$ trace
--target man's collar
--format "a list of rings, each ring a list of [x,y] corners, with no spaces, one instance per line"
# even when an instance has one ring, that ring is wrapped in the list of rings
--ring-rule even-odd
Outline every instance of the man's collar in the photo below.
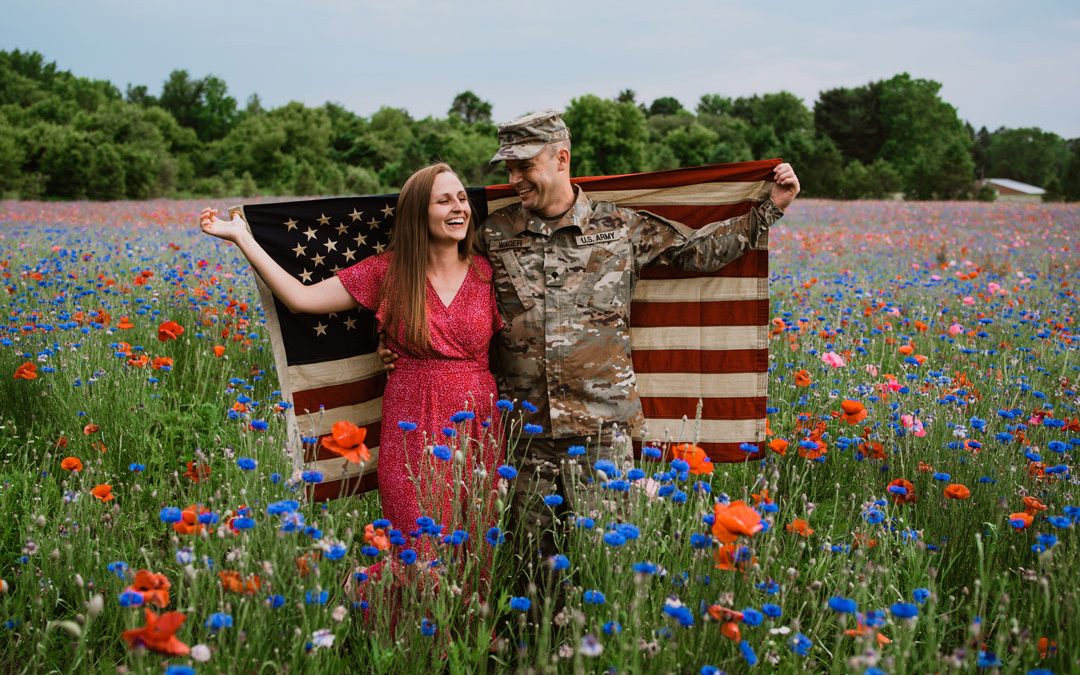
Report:
[[[520,234],[526,230],[544,236],[550,236],[556,231],[565,227],[577,226],[583,233],[587,233],[592,206],[587,194],[578,186],[574,185],[575,200],[572,206],[556,221],[546,220],[532,212],[526,211],[523,226],[514,234]]]

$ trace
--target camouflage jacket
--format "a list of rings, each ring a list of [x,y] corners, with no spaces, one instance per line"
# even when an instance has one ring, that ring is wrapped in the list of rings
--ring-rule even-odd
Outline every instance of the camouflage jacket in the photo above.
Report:
[[[641,269],[654,262],[689,271],[715,271],[755,246],[759,235],[784,214],[768,199],[748,213],[696,231],[645,212],[637,212],[602,201],[593,201],[577,186],[574,206],[556,222],[546,221],[516,204],[492,213],[480,228],[480,248],[491,260],[498,306],[507,327],[494,337],[493,363],[502,397],[532,402],[540,410],[530,419],[544,426],[544,437],[595,436],[602,422],[638,429],[643,419],[631,357],[630,332],[630,301]]]

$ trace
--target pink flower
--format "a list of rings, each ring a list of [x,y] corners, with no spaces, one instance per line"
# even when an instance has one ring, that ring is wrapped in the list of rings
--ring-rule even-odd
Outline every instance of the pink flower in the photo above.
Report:
[[[968,305],[972,305],[975,303],[975,299],[971,296],[965,296],[962,300],[963,304]]]
[[[949,334],[954,337],[964,332],[964,328],[959,324],[954,322],[949,326],[948,331]]]
[[[833,352],[827,352],[820,357],[824,363],[834,368],[839,368],[845,366],[846,362],[840,355]]]
[[[988,282],[988,290],[990,294],[997,294],[1000,289],[1000,285],[995,282]]]
[[[904,415],[900,417],[902,425],[907,429],[911,430],[912,434],[917,437],[922,437],[926,435],[926,432],[920,419],[911,415]]]
[[[865,368],[865,371],[872,377],[876,377],[879,373],[877,366],[872,364],[868,364]]]

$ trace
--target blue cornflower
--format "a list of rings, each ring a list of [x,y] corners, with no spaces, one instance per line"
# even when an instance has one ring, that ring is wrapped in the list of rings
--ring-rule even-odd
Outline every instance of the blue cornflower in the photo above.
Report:
[[[590,589],[583,592],[583,599],[586,604],[590,604],[601,605],[605,603],[606,599],[603,593],[598,590]]]
[[[523,431],[528,434],[534,435],[539,434],[543,432],[543,427],[540,425],[530,423],[523,426]]]
[[[518,473],[517,469],[508,465],[501,465],[496,470],[499,476],[507,480],[512,480],[517,477]]]
[[[685,460],[679,458],[672,460],[671,465],[672,469],[681,473],[689,471],[690,467],[689,463]]]
[[[380,554],[378,548],[372,545],[368,544],[361,548],[361,554],[370,557],[376,557]]]
[[[264,431],[268,429],[268,423],[266,420],[258,419],[253,419],[250,424],[250,429],[258,431]]]
[[[581,445],[572,445],[568,447],[567,452],[568,456],[575,457],[582,456],[586,454],[586,450],[585,446]]]
[[[657,566],[650,562],[644,561],[633,564],[633,569],[635,573],[646,575],[650,575],[655,574],[657,570]]]
[[[254,469],[257,467],[257,463],[254,459],[246,457],[242,457],[237,459],[236,463],[242,470],[249,471]]]
[[[280,607],[284,605],[287,599],[282,595],[278,594],[272,594],[266,598],[266,604],[271,608],[275,609]]]
[[[878,509],[871,508],[866,510],[863,514],[863,516],[867,523],[872,524],[877,524],[883,522],[885,518],[885,513]]]
[[[918,614],[918,608],[916,604],[901,602],[896,602],[890,606],[890,611],[895,617],[903,619],[910,619],[916,617]]]
[[[561,505],[564,501],[562,496],[558,494],[554,494],[550,495],[546,495],[543,499],[544,503],[550,507],[555,507]]]
[[[305,603],[310,604],[325,605],[329,598],[329,593],[325,590],[320,591],[305,591]]]
[[[458,411],[450,417],[451,422],[455,423],[455,424],[475,419],[475,413],[468,411]]]
[[[239,530],[251,529],[255,526],[255,522],[252,518],[246,517],[239,517],[237,518],[233,518],[230,522],[232,528]]]
[[[642,450],[643,456],[647,459],[657,460],[661,458],[663,453],[662,453],[661,449],[653,446],[645,446]]]
[[[531,606],[531,601],[525,597],[513,596],[510,600],[510,608],[517,611],[528,611]]]
[[[665,603],[663,610],[667,615],[677,620],[681,626],[686,627],[694,626],[694,618],[690,609],[681,603],[669,601]]]
[[[196,671],[193,667],[185,665],[177,665],[168,665],[164,671],[164,675],[196,675]]]
[[[709,548],[713,545],[712,540],[709,536],[701,533],[692,533],[690,536],[690,544],[693,549],[704,549]]]
[[[133,463],[128,466],[129,471],[136,473],[144,472],[145,468],[145,465],[138,463]]]
[[[171,523],[179,522],[182,518],[182,513],[180,508],[168,506],[161,509],[159,517],[162,522]]]
[[[497,546],[505,542],[505,536],[499,527],[492,527],[485,533],[485,541],[492,546]]]
[[[977,658],[977,667],[982,668],[992,668],[1001,667],[1002,664],[994,652],[983,650],[979,650]]]
[[[224,613],[213,613],[208,617],[204,623],[204,625],[212,631],[215,632],[224,628],[231,628],[233,625],[233,618],[231,615]]]
[[[764,621],[764,614],[753,608],[747,608],[742,611],[743,616],[742,621],[749,626],[758,626]]]
[[[790,640],[791,651],[800,656],[807,656],[813,645],[812,641],[805,635],[799,632]]]
[[[839,613],[855,613],[857,610],[857,603],[853,600],[839,596],[832,596],[828,602],[828,607],[832,610]]]
[[[318,483],[322,482],[324,477],[322,473],[318,471],[310,470],[302,472],[301,477],[304,482],[313,483]]]
[[[454,546],[458,546],[468,541],[469,537],[468,533],[463,530],[458,529],[453,531],[450,535],[445,536],[442,541],[447,544]]]
[[[120,594],[119,599],[119,603],[121,607],[127,607],[140,606],[143,604],[144,600],[143,594],[136,591],[132,591],[128,590]]]
[[[622,631],[622,627],[620,623],[613,621],[609,621],[603,625],[603,633],[610,635],[619,635]]]
[[[529,413],[533,413],[537,412],[538,408],[530,402],[524,399],[521,404],[522,408]]]
[[[593,529],[595,525],[595,521],[591,518],[585,517],[578,517],[576,520],[576,526],[585,529]]]
[[[123,579],[129,567],[127,563],[123,561],[116,561],[108,564],[107,569],[109,572],[115,574],[118,578]]]
[[[934,480],[941,481],[951,481],[951,474],[944,472],[934,472],[933,475]]]
[[[429,637],[434,636],[437,631],[437,626],[425,617],[421,622],[420,630],[422,635]]]
[[[406,565],[411,565],[415,563],[417,559],[417,554],[415,550],[411,549],[403,549],[399,554],[399,560]]]
[[[767,603],[762,606],[762,612],[768,617],[772,619],[776,619],[781,617],[783,612],[781,607],[775,604]]]
[[[295,500],[281,500],[283,501],[274,502],[268,505],[266,511],[270,515],[277,515],[289,513],[297,511],[299,508],[299,502]]]
[[[603,539],[606,544],[613,547],[620,547],[626,543],[626,538],[618,532],[613,531],[605,533]]]
[[[928,589],[924,588],[916,588],[913,592],[913,598],[917,604],[921,605],[925,603],[932,593]]]
[[[341,543],[336,543],[332,545],[324,552],[324,556],[329,560],[337,560],[342,558],[347,552],[347,547]]]
[[[399,421],[398,426],[402,431],[409,432],[413,431],[417,429],[417,424],[412,422],[406,421]]]
[[[501,399],[496,402],[496,407],[500,410],[506,412],[510,412],[513,410],[514,406],[513,402],[509,400],[505,399]]]
[[[552,569],[558,571],[564,570],[570,568],[570,562],[566,555],[561,554],[557,554],[549,558]]]
[[[627,473],[627,479],[631,481],[636,481],[640,480],[644,478],[646,474],[642,469],[638,468],[631,468]]]
[[[213,525],[219,522],[219,517],[216,513],[208,511],[198,513],[197,519],[200,524],[207,525]]]
[[[443,461],[447,461],[451,459],[452,455],[452,451],[447,445],[435,445],[432,450],[434,456]]]
[[[739,649],[741,654],[749,666],[757,665],[758,659],[754,650],[750,644],[745,639],[739,642]]]

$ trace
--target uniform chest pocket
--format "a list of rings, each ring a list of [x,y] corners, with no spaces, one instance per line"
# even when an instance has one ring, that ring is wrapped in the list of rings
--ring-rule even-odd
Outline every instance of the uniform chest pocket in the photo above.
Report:
[[[524,272],[513,251],[505,251],[498,254],[500,265],[495,266],[493,281],[496,293],[497,304],[505,323],[509,325],[512,321],[526,311],[534,307],[536,302],[529,291],[524,276]]]
[[[628,266],[628,257],[620,252],[604,247],[596,247],[592,251],[586,264],[576,299],[578,304],[605,310],[621,308],[627,302]]]

